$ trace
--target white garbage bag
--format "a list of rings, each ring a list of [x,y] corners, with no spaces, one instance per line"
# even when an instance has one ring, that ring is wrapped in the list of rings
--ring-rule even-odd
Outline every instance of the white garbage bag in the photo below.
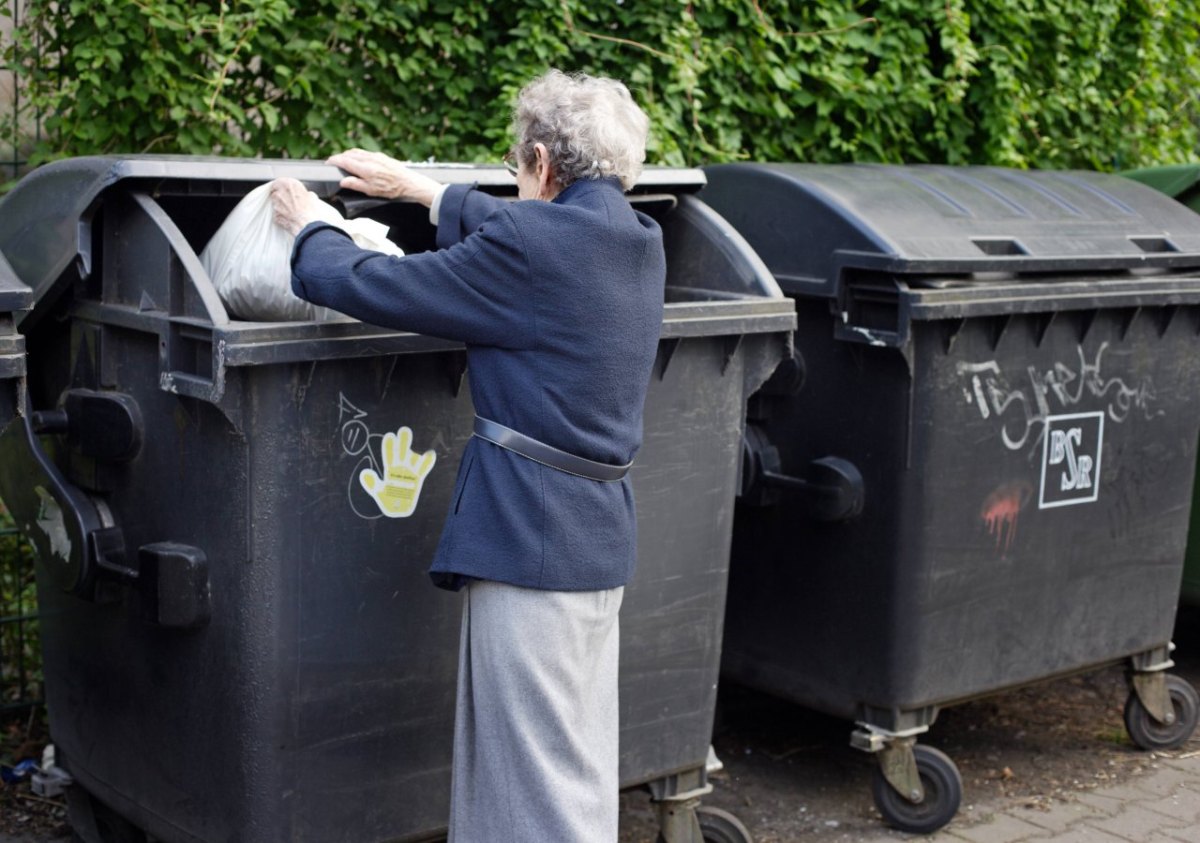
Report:
[[[269,183],[254,189],[231,212],[201,253],[200,259],[225,307],[233,318],[254,321],[324,321],[339,315],[326,308],[316,306],[297,297],[290,290],[290,257],[295,237],[274,223]],[[376,221],[364,218],[347,220],[326,202],[315,202],[321,219],[346,231],[359,247],[399,256],[405,253],[387,238],[388,227]]]

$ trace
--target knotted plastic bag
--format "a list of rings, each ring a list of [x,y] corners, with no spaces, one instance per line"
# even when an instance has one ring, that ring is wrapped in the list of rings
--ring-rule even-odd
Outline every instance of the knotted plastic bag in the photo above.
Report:
[[[273,222],[273,208],[269,182],[252,190],[231,212],[201,253],[200,260],[229,314],[236,319],[256,321],[324,321],[339,316],[336,312],[304,301],[291,292],[290,257],[295,237]],[[347,232],[360,247],[402,257],[403,251],[387,238],[388,227],[376,221],[364,218],[347,220],[326,202],[313,202],[320,219]]]

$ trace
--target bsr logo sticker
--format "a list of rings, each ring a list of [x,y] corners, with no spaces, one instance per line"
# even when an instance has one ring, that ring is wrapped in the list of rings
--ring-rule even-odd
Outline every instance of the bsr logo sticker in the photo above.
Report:
[[[1104,416],[1103,412],[1047,416],[1043,452],[1041,486],[1039,509],[1091,502],[1098,499]]]

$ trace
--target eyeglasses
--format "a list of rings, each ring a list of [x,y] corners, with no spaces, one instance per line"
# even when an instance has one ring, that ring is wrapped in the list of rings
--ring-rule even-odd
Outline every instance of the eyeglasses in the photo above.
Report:
[[[517,177],[519,170],[515,146],[505,154],[502,160],[505,167],[512,176]]]

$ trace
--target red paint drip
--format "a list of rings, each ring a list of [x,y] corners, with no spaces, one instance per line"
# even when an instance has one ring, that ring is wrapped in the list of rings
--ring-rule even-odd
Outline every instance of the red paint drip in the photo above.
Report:
[[[1006,554],[1011,548],[1016,534],[1020,509],[1029,498],[1030,490],[1026,483],[1010,483],[998,488],[985,500],[980,514],[987,527],[989,534],[995,537],[997,549]]]

